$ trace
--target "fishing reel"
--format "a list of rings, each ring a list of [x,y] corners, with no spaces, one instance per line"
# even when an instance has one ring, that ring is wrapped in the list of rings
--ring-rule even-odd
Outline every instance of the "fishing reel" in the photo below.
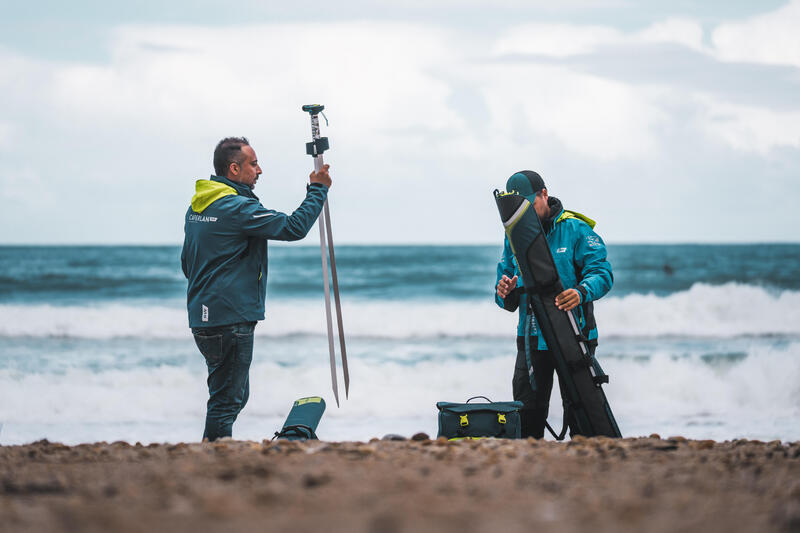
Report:
[[[318,115],[321,114],[325,120],[327,126],[328,120],[323,112],[325,105],[315,104],[302,105],[302,110],[310,114],[312,122],[312,136],[314,140],[306,144],[306,153],[314,157],[321,156],[330,147],[329,144],[328,137],[319,137],[319,128]]]

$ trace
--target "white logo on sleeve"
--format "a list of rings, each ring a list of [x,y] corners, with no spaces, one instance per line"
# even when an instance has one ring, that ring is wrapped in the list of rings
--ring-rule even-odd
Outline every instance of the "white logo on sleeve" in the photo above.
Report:
[[[562,247],[557,249],[557,253],[562,253],[566,252],[567,248],[566,247]]]
[[[601,244],[598,236],[590,235],[586,237],[586,241],[589,247],[592,248],[597,248],[601,247]]]
[[[270,216],[274,216],[274,213],[264,213],[266,214],[253,215],[253,217],[254,219],[266,217]]]
[[[209,318],[209,308],[205,305],[201,305],[202,309],[202,319],[201,317],[202,322],[208,322]]]

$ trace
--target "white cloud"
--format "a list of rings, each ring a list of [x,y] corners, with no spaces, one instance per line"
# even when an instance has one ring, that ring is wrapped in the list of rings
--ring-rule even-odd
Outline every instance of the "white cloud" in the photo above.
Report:
[[[704,51],[703,38],[703,31],[702,27],[698,21],[687,19],[670,18],[663,21],[657,22],[635,34],[633,40],[648,43],[668,43],[680,45],[693,50],[700,51]]]
[[[800,40],[797,36],[800,25],[800,0],[794,0],[781,8],[771,12],[740,21],[722,23],[712,30],[711,46],[705,45],[703,28],[699,21],[686,18],[670,18],[656,22],[641,30],[629,32],[623,32],[608,26],[569,24],[551,24],[537,23],[520,25],[513,28],[497,41],[492,51],[496,55],[530,54],[561,58],[596,52],[603,47],[634,47],[644,44],[673,44],[702,53],[721,61],[800,66]]]
[[[530,148],[536,146],[542,137],[550,137],[560,140],[571,152],[601,160],[624,159],[641,159],[655,155],[658,143],[654,128],[665,118],[660,110],[648,100],[647,94],[623,83],[571,71],[562,67],[538,65],[501,65],[484,75],[484,95],[491,111],[493,136],[503,142]]]
[[[797,34],[800,30],[800,0],[794,0],[778,10],[742,21],[723,23],[712,32],[712,41],[716,50],[716,55],[720,60],[800,66],[800,38]]]
[[[512,90],[495,86],[493,90],[507,93],[488,97],[497,115],[509,97],[515,100],[518,109],[525,110],[534,129],[551,132],[575,152],[601,159],[611,159],[652,155],[658,146],[657,129],[661,124],[672,119],[649,94],[667,91],[700,105],[697,126],[703,132],[737,150],[764,155],[776,147],[798,147],[800,127],[797,111],[772,111],[768,106],[743,106],[711,97],[699,90],[679,89],[662,82],[658,88],[641,86],[636,87],[597,76],[585,76],[563,68],[540,66],[529,66],[525,68],[510,68],[497,79],[512,79],[526,87],[520,95],[510,96]],[[800,0],[796,0],[784,8],[737,23],[725,23],[713,31],[713,47],[704,44],[702,26],[696,20],[672,18],[657,22],[639,31],[624,33],[610,27],[598,26],[529,24],[513,28],[497,41],[493,51],[496,56],[528,54],[559,59],[575,55],[597,53],[607,46],[617,50],[656,44],[672,44],[703,54],[718,61],[742,61],[772,64],[800,64],[800,39],[796,36],[800,23]]]
[[[696,96],[705,112],[702,117],[701,127],[710,135],[723,141],[734,149],[766,155],[773,149],[779,147],[800,148],[800,110],[788,112],[778,112],[763,108],[737,105],[719,101],[707,96]]]
[[[0,149],[9,146],[12,135],[13,127],[11,123],[5,122],[0,122]]]
[[[448,61],[453,51],[447,45],[445,32],[420,26],[355,23],[320,25],[268,25],[237,29],[219,29],[180,27],[129,27],[117,32],[111,64],[101,66],[75,65],[58,70],[52,97],[76,118],[114,120],[155,125],[178,131],[215,127],[255,127],[266,122],[279,125],[297,119],[299,104],[311,101],[336,102],[338,115],[348,117],[348,127],[362,134],[378,133],[387,125],[375,117],[382,117],[395,128],[443,128],[459,119],[444,106],[450,89],[436,77],[435,70]]]
[[[636,46],[642,44],[674,44],[698,51],[703,51],[703,31],[699,22],[688,19],[670,18],[655,23],[639,31],[625,33],[609,26],[535,23],[517,26],[508,31],[496,43],[492,51],[496,55],[528,54],[559,58],[592,53],[603,47],[616,46]]]
[[[526,54],[550,56],[559,58],[588,53],[594,51],[598,46],[618,43],[624,41],[624,35],[615,29],[603,26],[557,24],[527,24],[513,28],[497,41],[492,52],[497,55],[514,54]]]

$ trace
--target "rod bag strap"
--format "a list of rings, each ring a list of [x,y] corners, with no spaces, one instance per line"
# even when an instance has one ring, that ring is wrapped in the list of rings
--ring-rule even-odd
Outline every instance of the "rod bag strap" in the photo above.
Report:
[[[547,421],[545,419],[545,425],[548,430],[553,436],[557,441],[562,441],[565,437],[569,426],[568,423],[569,416],[572,406],[569,402],[565,407],[563,416],[561,432],[557,434]]]

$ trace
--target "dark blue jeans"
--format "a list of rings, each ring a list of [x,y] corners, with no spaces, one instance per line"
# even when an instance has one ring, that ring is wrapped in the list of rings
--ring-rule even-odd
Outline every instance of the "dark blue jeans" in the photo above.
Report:
[[[191,328],[195,341],[207,364],[209,397],[203,438],[212,441],[222,437],[231,437],[233,423],[247,402],[249,395],[249,369],[252,359],[255,321],[211,328]]]

